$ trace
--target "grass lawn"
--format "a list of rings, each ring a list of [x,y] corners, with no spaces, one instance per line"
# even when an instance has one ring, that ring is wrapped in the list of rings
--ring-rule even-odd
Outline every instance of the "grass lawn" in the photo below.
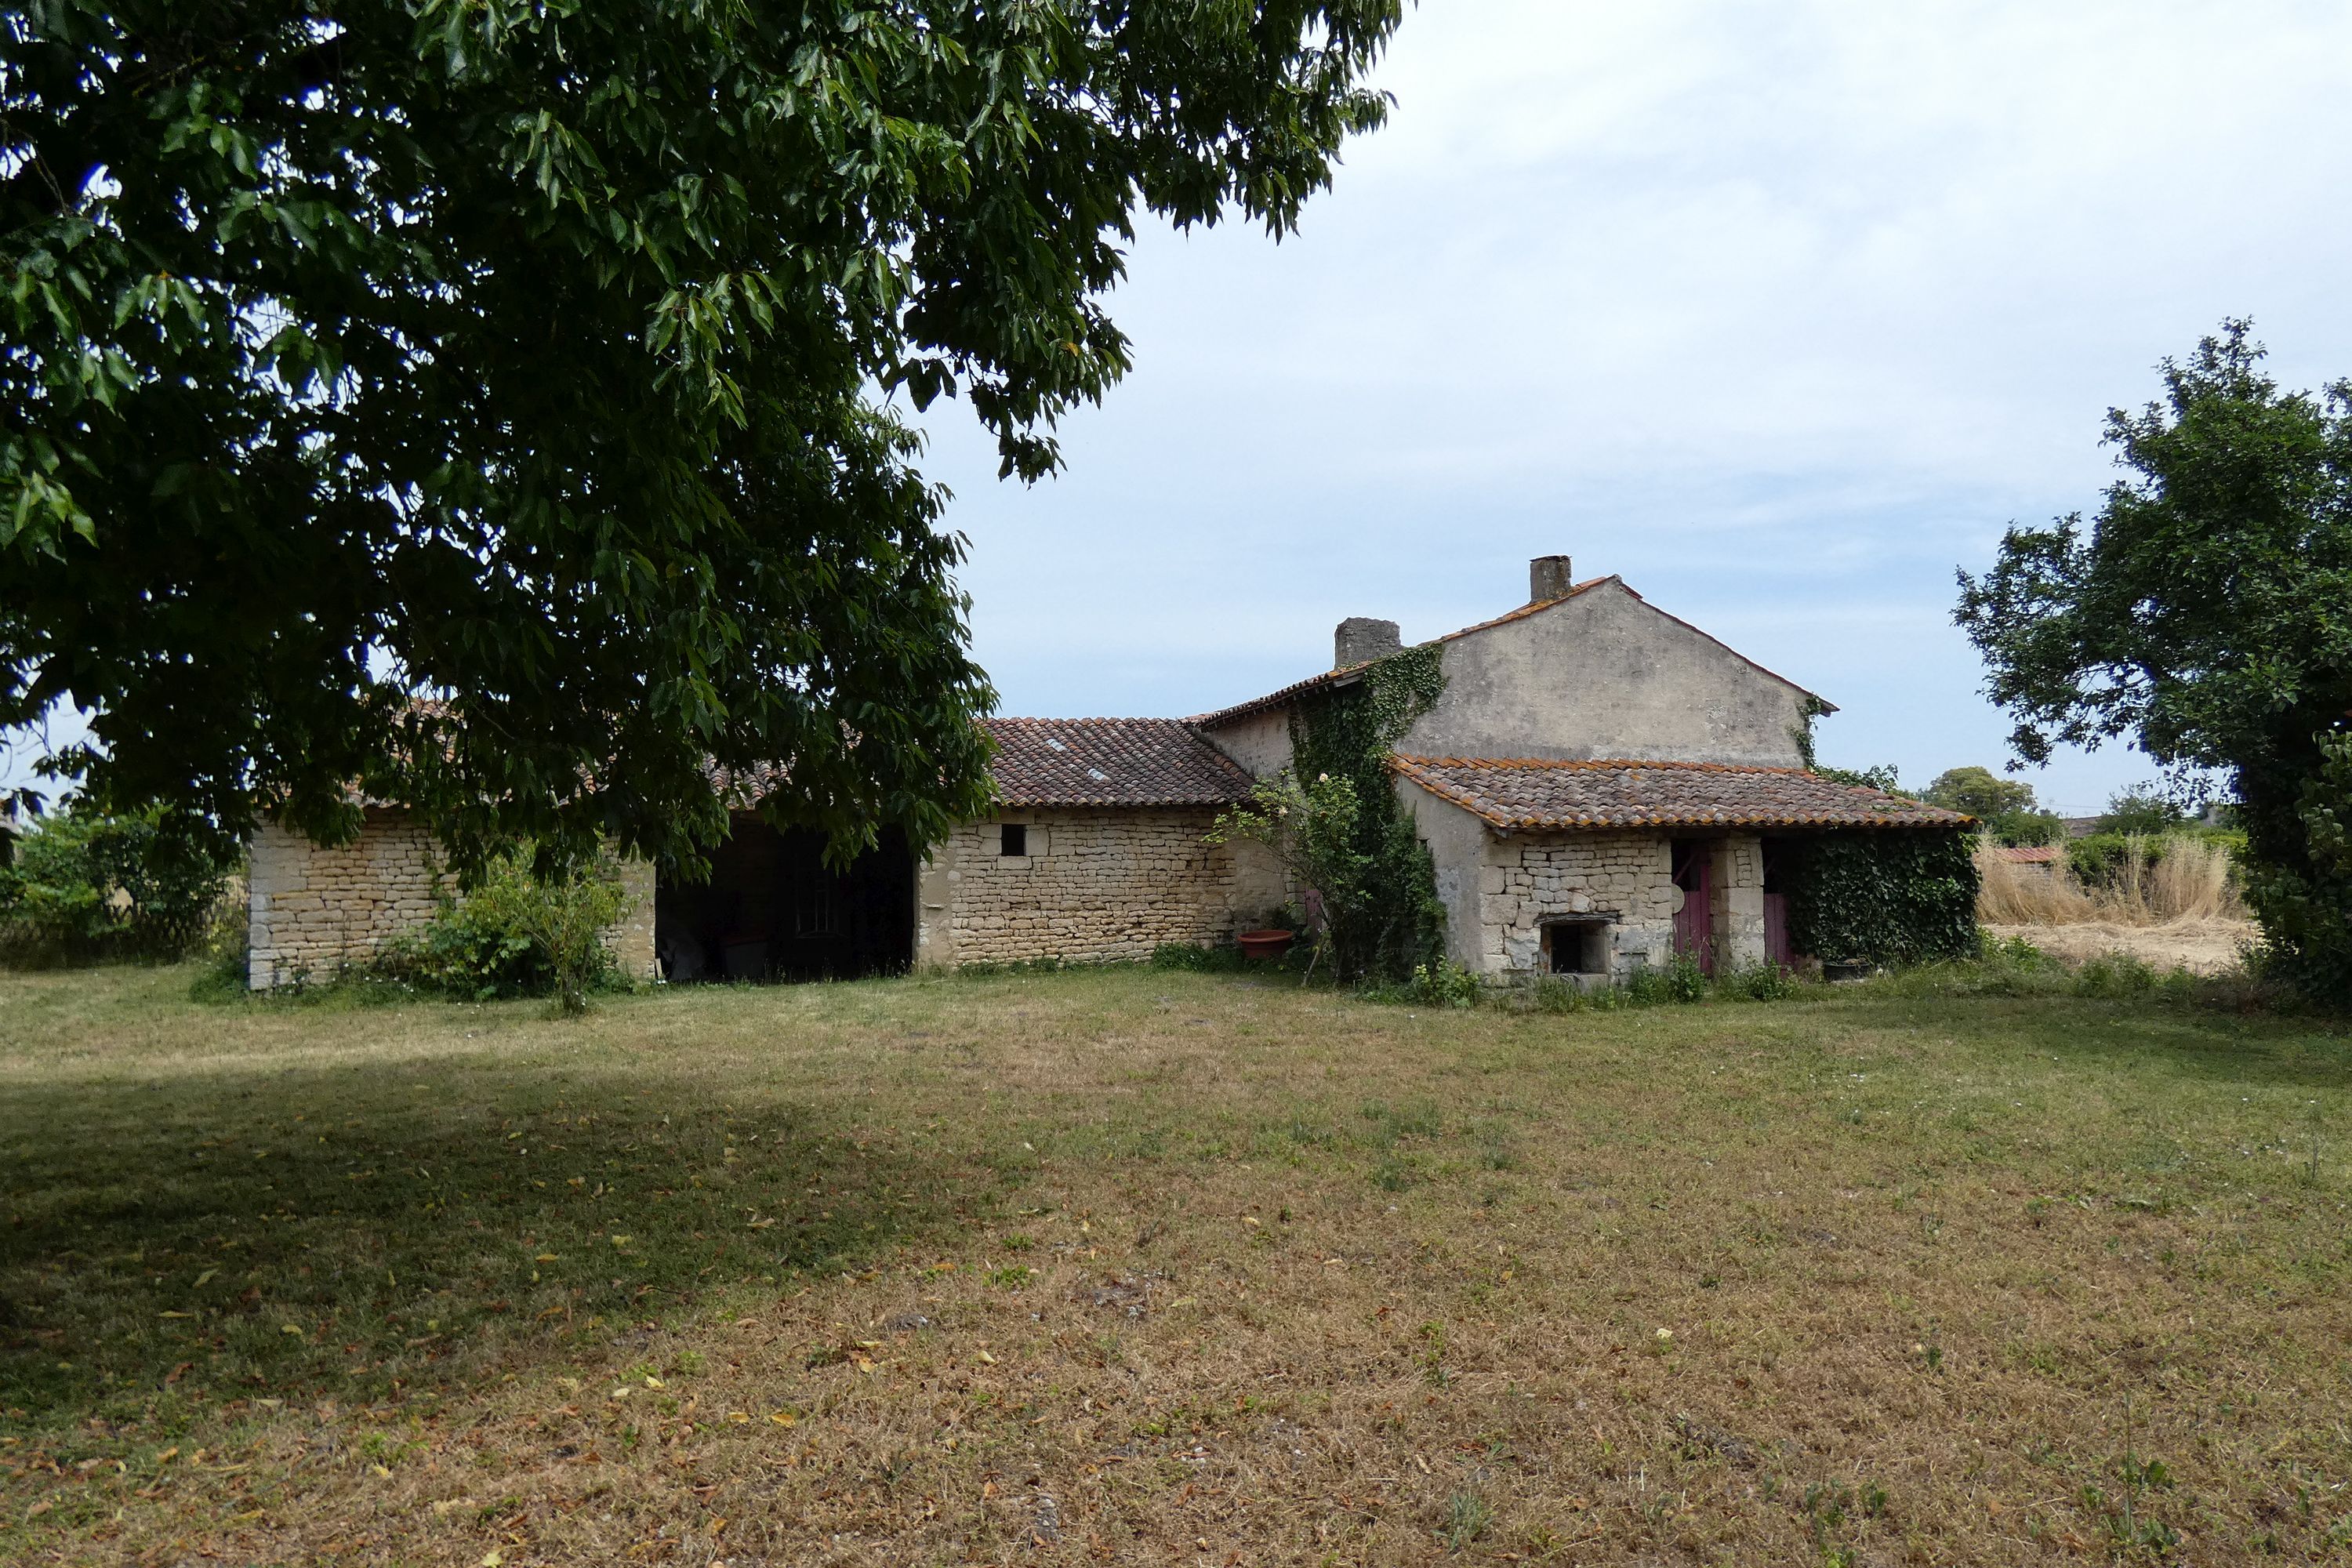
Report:
[[[2342,1561],[2352,1552],[2351,1050],[2325,1026],[2123,1001],[1961,999],[1863,988],[1790,1001],[1538,1016],[1381,1007],[1281,984],[1140,970],[646,994],[564,1024],[534,1005],[352,1008],[189,1002],[187,971],[0,975],[0,1553],[19,1562],[900,1563],[1902,1563]]]

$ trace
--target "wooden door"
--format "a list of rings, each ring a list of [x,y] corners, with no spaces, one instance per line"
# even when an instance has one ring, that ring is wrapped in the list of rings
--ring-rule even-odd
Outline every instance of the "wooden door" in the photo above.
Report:
[[[1715,945],[1712,930],[1712,846],[1699,841],[1684,841],[1674,844],[1674,883],[1685,892],[1683,905],[1675,917],[1674,938],[1675,952],[1694,956],[1703,973],[1712,975],[1715,971]]]
[[[1793,966],[1793,954],[1789,930],[1786,894],[1768,890],[1763,895],[1766,949],[1768,961],[1774,966],[1785,970]]]

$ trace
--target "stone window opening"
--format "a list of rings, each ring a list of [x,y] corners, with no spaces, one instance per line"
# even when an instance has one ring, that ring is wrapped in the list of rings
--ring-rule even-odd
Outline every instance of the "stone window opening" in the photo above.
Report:
[[[1001,826],[1000,855],[1006,858],[1025,857],[1029,852],[1027,839],[1028,829],[1025,824],[1006,823]]]
[[[1610,921],[1604,919],[1550,921],[1542,927],[1546,971],[1558,976],[1604,977],[1610,973]]]

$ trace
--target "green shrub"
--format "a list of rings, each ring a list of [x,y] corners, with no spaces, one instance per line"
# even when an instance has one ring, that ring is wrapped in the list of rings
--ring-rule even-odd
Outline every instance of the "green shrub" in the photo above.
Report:
[[[1434,963],[1417,964],[1403,988],[1408,1000],[1425,1005],[1461,1008],[1472,1007],[1479,999],[1482,988],[1478,977],[1465,967],[1442,959]]]
[[[0,868],[0,951],[19,963],[80,963],[128,959],[170,961],[195,952],[213,935],[236,865],[234,855],[208,847],[195,834],[176,829],[159,806],[133,816],[111,816],[71,807],[38,819],[14,839],[9,863]]]
[[[2033,847],[2055,844],[2063,841],[2065,832],[2064,820],[2053,813],[2037,810],[2021,810],[2000,814],[1985,822],[1984,826],[2000,844],[2008,847]]]
[[[386,944],[373,965],[379,974],[428,991],[471,1000],[551,994],[567,1014],[583,1011],[589,992],[623,983],[603,933],[626,912],[629,901],[614,863],[605,858],[562,881],[544,881],[531,874],[525,852],[493,860],[478,887],[461,898],[445,899],[433,919],[419,930]]]
[[[1713,987],[1717,994],[1727,998],[1764,1002],[1788,999],[1798,994],[1802,987],[1793,973],[1779,965],[1769,962],[1752,965],[1729,968],[1716,977]]]
[[[1686,952],[1675,952],[1665,965],[1658,967],[1643,966],[1635,971],[1625,986],[1630,1000],[1642,1004],[1671,1003],[1692,1004],[1705,1000],[1709,983],[1696,956]]]

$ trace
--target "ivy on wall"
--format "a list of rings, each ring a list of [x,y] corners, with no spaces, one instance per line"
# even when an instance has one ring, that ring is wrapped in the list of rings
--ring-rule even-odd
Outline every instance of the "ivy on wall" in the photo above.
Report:
[[[1895,964],[1968,956],[1977,948],[1976,901],[1979,884],[1971,835],[1959,829],[1904,829],[1833,833],[1792,842],[1786,868],[1791,944],[1796,950],[1828,961]]]
[[[1354,849],[1365,864],[1361,897],[1326,906],[1330,953],[1341,978],[1374,975],[1402,980],[1418,965],[1442,960],[1445,913],[1436,896],[1433,858],[1415,833],[1412,818],[1397,801],[1388,764],[1389,754],[1414,721],[1433,708],[1444,689],[1441,644],[1432,643],[1401,650],[1370,665],[1356,682],[1310,697],[1294,710],[1289,725],[1296,773],[1301,781],[1328,777],[1348,782],[1359,805],[1352,829]]]

